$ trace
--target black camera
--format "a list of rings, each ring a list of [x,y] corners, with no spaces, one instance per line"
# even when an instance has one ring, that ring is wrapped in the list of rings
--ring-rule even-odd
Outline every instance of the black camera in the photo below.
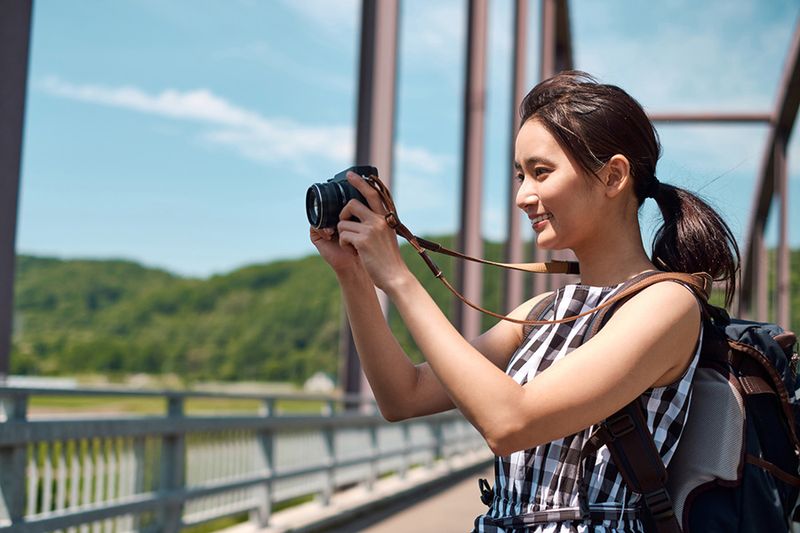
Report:
[[[356,199],[367,205],[366,199],[346,180],[347,171],[352,171],[365,178],[372,175],[378,176],[377,168],[370,166],[354,166],[336,174],[332,179],[324,183],[316,183],[309,187],[306,196],[306,212],[309,223],[315,228],[333,228],[339,221],[339,214],[349,200]]]

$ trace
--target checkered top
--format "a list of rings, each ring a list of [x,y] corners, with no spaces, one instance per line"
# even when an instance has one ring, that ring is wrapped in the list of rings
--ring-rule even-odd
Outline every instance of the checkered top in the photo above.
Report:
[[[612,460],[606,446],[601,447],[595,456],[589,456],[584,464],[584,476],[588,483],[588,501],[590,510],[604,513],[602,521],[558,520],[522,525],[528,521],[525,516],[556,515],[555,510],[576,510],[580,509],[577,484],[578,460],[581,449],[593,430],[594,425],[573,435],[533,448],[495,459],[494,499],[487,513],[475,519],[475,531],[482,533],[525,533],[635,532],[643,531],[641,521],[629,516],[614,517],[616,513],[637,508],[641,495],[628,490]],[[534,327],[511,358],[506,371],[514,380],[523,385],[578,347],[593,314],[572,322]],[[681,380],[669,386],[649,389],[644,395],[648,425],[665,464],[669,462],[676,448],[685,420],[690,397],[690,386],[700,351],[699,345],[693,359]],[[572,284],[558,290],[553,308],[545,317],[549,320],[574,316],[597,306],[620,290],[622,284],[611,287],[598,287]],[[517,517],[511,527],[503,525],[501,518]]]

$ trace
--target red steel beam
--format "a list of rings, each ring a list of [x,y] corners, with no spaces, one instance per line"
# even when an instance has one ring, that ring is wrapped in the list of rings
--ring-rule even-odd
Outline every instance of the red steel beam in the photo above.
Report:
[[[482,257],[483,247],[481,233],[481,210],[484,134],[486,87],[485,75],[486,61],[488,0],[469,0],[464,109],[463,147],[460,229],[458,235],[458,248],[468,255]],[[468,300],[480,304],[482,292],[481,264],[465,261],[456,262],[456,280],[458,289]],[[481,314],[456,300],[454,323],[465,338],[472,339],[480,335]]]
[[[776,260],[776,322],[790,328],[790,284],[788,230],[788,178],[786,154],[787,146],[786,136],[780,135],[776,140],[774,150],[775,188],[779,196],[778,229],[779,233]]]
[[[526,93],[527,34],[528,0],[515,0],[514,18],[512,68],[511,99],[512,107],[510,124],[511,128],[510,137],[510,167],[507,177],[509,185],[507,228],[507,236],[505,250],[505,261],[511,263],[520,263],[524,260],[523,245],[520,226],[521,215],[515,204],[516,196],[519,186],[516,180],[511,179],[515,172],[513,163],[515,154],[515,139],[520,126],[519,109],[522,100]],[[512,310],[521,304],[524,296],[523,279],[523,272],[507,269],[504,272],[504,292],[503,307],[507,312]]]
[[[753,306],[753,290],[756,283],[755,276],[757,268],[755,264],[758,255],[749,252],[757,243],[756,231],[763,233],[776,186],[776,145],[788,143],[800,103],[800,23],[795,29],[780,82],[777,101],[773,119],[773,126],[770,130],[755,192],[748,229],[744,258],[745,262],[743,266],[739,312],[742,313]],[[784,212],[788,207],[787,195],[783,194],[782,206],[786,200]],[[779,233],[785,236],[788,230],[781,227]],[[781,216],[781,224],[786,223],[785,217]],[[778,295],[779,299],[785,297]],[[789,327],[788,322],[784,326]]]
[[[0,383],[4,382],[10,371],[10,356],[12,339],[15,249],[21,159],[32,6],[32,0],[0,2]]]
[[[573,59],[568,4],[566,0],[541,0],[541,29],[540,33],[541,41],[540,80],[546,79],[563,70],[569,70],[573,68]],[[556,274],[533,276],[533,289],[534,295],[561,287],[569,281],[572,276]],[[559,250],[549,253],[536,247],[534,238],[534,260],[538,262],[549,260],[550,258],[562,260],[575,260],[574,254],[568,250]]]
[[[395,117],[396,59],[398,24],[398,0],[362,0],[361,30],[355,162],[359,164],[372,164],[378,168],[382,180],[388,187],[393,168],[393,150]],[[340,338],[340,355],[342,362],[340,370],[340,383],[344,393],[370,395],[370,389],[360,365],[351,330],[344,311]],[[379,291],[379,297],[385,316],[389,310],[386,295]]]

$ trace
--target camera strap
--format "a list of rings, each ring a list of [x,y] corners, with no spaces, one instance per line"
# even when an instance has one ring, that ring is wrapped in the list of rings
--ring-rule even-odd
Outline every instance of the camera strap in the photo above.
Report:
[[[389,227],[411,244],[435,276],[460,300],[471,308],[499,319],[525,325],[538,325],[567,323],[589,315],[599,310],[612,305],[638,292],[632,287],[622,291],[595,308],[574,316],[557,320],[522,320],[513,318],[490,311],[468,300],[455,289],[445,277],[442,271],[428,255],[428,251],[439,253],[461,259],[504,268],[536,273],[580,274],[578,262],[569,261],[554,261],[539,263],[502,263],[469,256],[447,248],[435,242],[415,236],[400,220],[390,192],[378,176],[372,175],[365,179],[378,193],[387,211],[385,218]],[[705,272],[694,274],[667,272],[660,274],[654,274],[652,278],[662,277],[666,280],[674,280],[683,282],[693,289],[697,294],[707,300],[710,294],[712,283],[712,277]]]

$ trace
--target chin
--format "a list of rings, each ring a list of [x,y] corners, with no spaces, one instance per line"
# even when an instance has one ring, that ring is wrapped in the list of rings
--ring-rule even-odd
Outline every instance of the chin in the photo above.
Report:
[[[562,242],[559,242],[557,238],[552,235],[537,235],[536,242],[536,247],[541,250],[554,251],[568,250],[572,250],[572,247]]]
[[[557,240],[551,235],[541,234],[537,234],[535,242],[538,249],[545,250],[556,250],[563,249],[563,247],[559,246]]]

